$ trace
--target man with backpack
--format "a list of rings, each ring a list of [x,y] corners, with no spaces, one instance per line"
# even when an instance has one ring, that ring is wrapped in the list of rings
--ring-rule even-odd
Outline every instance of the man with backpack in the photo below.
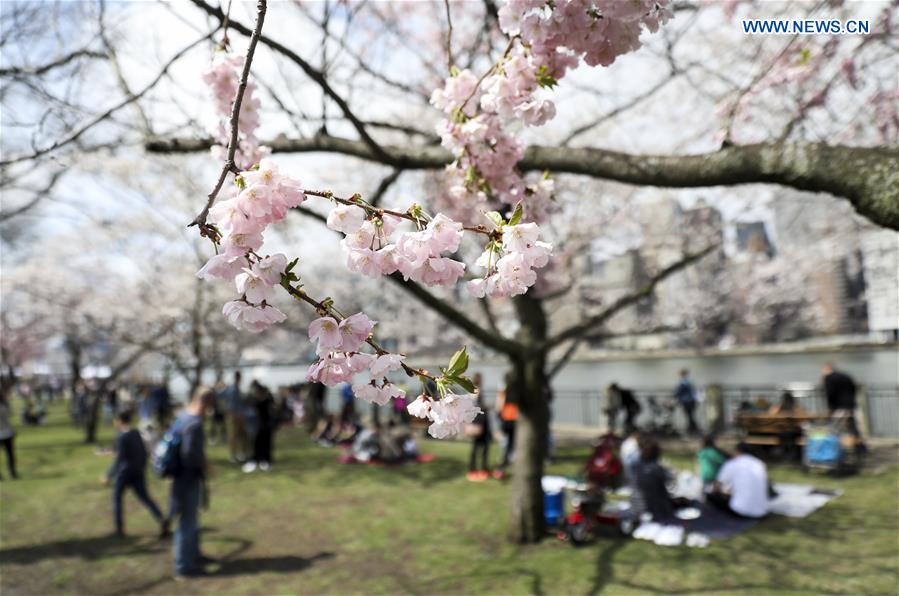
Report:
[[[175,580],[204,575],[203,564],[209,561],[200,554],[199,525],[199,511],[202,493],[210,468],[205,452],[204,418],[206,412],[212,408],[216,393],[210,388],[202,386],[195,391],[192,400],[173,425],[167,440],[170,447],[175,449],[177,462],[169,466],[173,480],[171,498],[173,514],[178,516],[178,524],[175,531],[174,552]]]
[[[113,504],[116,532],[116,536],[124,537],[122,498],[126,489],[130,487],[139,499],[148,509],[160,525],[160,539],[169,534],[168,521],[164,519],[157,505],[147,492],[145,476],[147,453],[140,432],[131,427],[132,412],[124,411],[117,414],[116,425],[119,432],[115,442],[116,457],[104,480],[104,485],[114,481]]]

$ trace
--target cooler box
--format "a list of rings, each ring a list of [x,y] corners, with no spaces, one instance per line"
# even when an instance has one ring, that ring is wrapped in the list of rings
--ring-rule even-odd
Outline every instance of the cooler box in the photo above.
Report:
[[[550,526],[557,526],[565,518],[564,497],[564,489],[567,482],[566,478],[559,476],[544,476],[542,481],[545,523]]]

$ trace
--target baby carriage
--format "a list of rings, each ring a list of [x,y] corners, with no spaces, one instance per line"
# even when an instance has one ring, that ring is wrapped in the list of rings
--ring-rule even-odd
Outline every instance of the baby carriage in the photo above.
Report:
[[[570,503],[573,511],[565,518],[562,529],[559,533],[559,538],[567,540],[576,546],[592,541],[600,525],[613,525],[618,527],[619,531],[626,535],[632,530],[632,525],[627,518],[606,510],[605,490],[616,488],[621,485],[623,468],[618,452],[618,439],[613,435],[604,435],[596,446],[585,466],[580,480],[570,483],[568,487],[571,492]]]
[[[857,438],[851,431],[851,423],[849,415],[838,412],[826,421],[809,423],[804,426],[805,438],[803,452],[803,467],[806,471],[812,469],[818,469],[840,473],[849,473],[857,471],[861,466],[860,454],[857,448]]]
[[[648,426],[647,430],[652,434],[659,437],[672,437],[678,435],[674,423],[674,419],[677,403],[671,399],[664,399],[660,402],[652,395],[647,398],[647,402],[651,416],[651,420]]]

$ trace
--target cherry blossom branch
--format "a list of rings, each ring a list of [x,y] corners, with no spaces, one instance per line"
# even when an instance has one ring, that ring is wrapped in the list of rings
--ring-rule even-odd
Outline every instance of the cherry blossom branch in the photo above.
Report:
[[[206,224],[207,216],[219,193],[229,173],[237,174],[240,170],[235,166],[234,158],[238,147],[239,121],[242,102],[246,89],[253,60],[264,22],[267,6],[267,0],[257,0],[256,22],[249,43],[246,56],[233,105],[229,123],[230,129],[230,136],[228,145],[227,156],[215,186],[209,194],[204,208],[187,227],[191,227],[195,225],[199,227],[201,235],[216,239],[217,235],[216,230]],[[228,19],[226,14],[222,23],[227,27]]]
[[[328,316],[334,318],[338,323],[347,317],[335,309],[329,298],[321,301],[316,300],[310,296],[300,287],[295,286],[286,280],[282,280],[281,286],[293,297],[312,306],[320,316]],[[411,377],[417,376],[426,378],[435,381],[439,378],[425,369],[413,367],[402,362],[400,364],[405,373]],[[379,356],[392,353],[382,347],[375,339],[372,334],[366,339],[366,343],[374,349]]]
[[[474,339],[486,346],[499,352],[510,355],[520,353],[524,350],[523,346],[515,341],[504,336],[497,332],[486,329],[470,318],[462,311],[457,309],[448,302],[433,294],[420,284],[412,280],[407,280],[400,274],[392,274],[387,277],[420,302],[435,311],[448,321],[461,329]],[[301,205],[292,209],[325,224],[326,218],[322,214]]]
[[[377,207],[363,199],[361,194],[357,193],[348,198],[342,198],[335,195],[332,191],[326,190],[313,190],[305,189],[304,192],[306,196],[314,196],[327,199],[343,205],[358,207],[370,214],[380,217],[384,215],[389,215],[394,217],[412,222],[418,225],[422,218],[414,213],[415,209],[420,209],[420,206],[414,204],[405,212]],[[479,225],[477,226],[463,226],[462,230],[483,234],[489,237],[496,235],[496,231],[488,229],[485,225]]]
[[[375,154],[382,158],[387,155],[379,144],[371,137],[362,121],[354,114],[347,103],[329,84],[323,72],[315,68],[295,52],[282,44],[264,35],[260,35],[259,40],[265,45],[289,59],[302,69],[306,75],[316,83],[322,90],[338,107],[354,127],[363,143]],[[221,8],[215,7],[203,0],[191,0],[193,4],[221,22],[225,18]],[[246,36],[252,36],[255,31],[232,18],[229,22],[230,28]]]

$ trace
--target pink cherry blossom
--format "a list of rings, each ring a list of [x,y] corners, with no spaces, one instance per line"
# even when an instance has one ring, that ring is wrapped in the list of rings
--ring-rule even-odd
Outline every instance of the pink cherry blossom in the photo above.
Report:
[[[244,269],[245,272],[235,277],[235,282],[238,293],[243,294],[248,302],[255,304],[259,304],[264,301],[271,299],[273,292],[272,286],[262,277],[250,269]]]
[[[272,325],[286,320],[286,315],[273,306],[257,307],[236,299],[225,304],[222,312],[232,325],[239,329],[254,333],[259,333]]]
[[[370,320],[364,313],[357,313],[342,320],[338,326],[338,331],[341,337],[340,349],[346,352],[356,351],[368,338],[376,322]]]
[[[224,254],[214,255],[196,274],[197,278],[206,279],[215,278],[230,279],[241,273],[248,263],[245,257],[241,254],[235,255],[226,253]]]
[[[280,253],[268,256],[262,259],[252,266],[252,271],[271,287],[280,283],[282,274],[286,268],[287,264],[287,257],[283,254]]]
[[[386,376],[389,372],[400,369],[405,358],[403,355],[386,353],[377,357],[371,365],[369,370],[373,378],[378,378]]]
[[[308,330],[310,339],[317,342],[317,353],[322,354],[334,350],[339,349],[343,341],[342,335],[337,321],[332,317],[321,317],[311,322]]]
[[[333,208],[330,212],[327,218],[327,225],[330,229],[348,234],[355,232],[360,228],[365,220],[365,214],[364,210],[358,207],[340,204]]]

